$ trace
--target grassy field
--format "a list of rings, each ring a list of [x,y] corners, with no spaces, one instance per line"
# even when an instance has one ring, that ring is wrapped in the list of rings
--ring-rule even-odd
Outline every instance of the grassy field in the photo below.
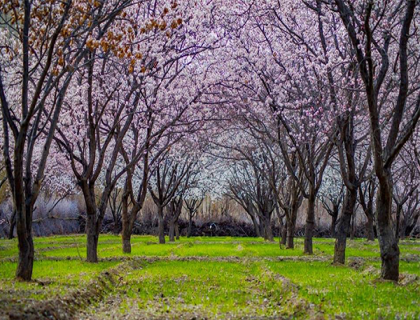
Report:
[[[156,238],[151,236],[138,236],[133,238],[132,255],[122,254],[121,241],[117,236],[101,235],[99,248],[100,264],[89,264],[85,262],[85,235],[35,238],[36,258],[34,266],[34,282],[24,283],[13,281],[17,255],[17,240],[0,240],[0,319],[40,318],[51,319],[222,319],[280,319],[284,318],[299,319],[420,319],[420,241],[404,241],[400,242],[401,258],[400,267],[401,279],[398,284],[379,280],[380,259],[378,243],[361,240],[348,241],[347,266],[335,266],[331,265],[334,243],[332,239],[314,239],[314,256],[303,256],[303,241],[298,238],[295,250],[280,249],[277,242],[272,243],[254,238],[238,238],[222,237],[182,239],[174,243],[159,245]]]

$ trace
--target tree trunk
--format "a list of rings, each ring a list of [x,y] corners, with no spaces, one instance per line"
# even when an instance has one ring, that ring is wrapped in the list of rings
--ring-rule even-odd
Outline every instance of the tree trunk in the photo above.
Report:
[[[334,213],[334,215],[332,215],[331,227],[330,228],[331,237],[336,237],[336,233],[335,230],[337,222],[337,217],[338,215]]]
[[[96,214],[88,214],[87,217],[86,225],[87,239],[87,260],[88,262],[97,263],[98,261],[97,251],[98,239],[98,235],[96,231]]]
[[[97,249],[99,233],[99,225],[97,209],[95,199],[95,195],[93,186],[89,184],[86,180],[82,180],[80,183],[84,198],[86,207],[86,226],[85,228],[87,236],[87,262],[98,263]]]
[[[387,176],[379,178],[379,184],[377,196],[376,215],[378,237],[382,262],[381,273],[381,277],[386,280],[398,281],[399,275],[399,253],[400,255],[398,244],[392,224],[392,189],[390,177],[390,172]]]
[[[259,223],[260,233],[264,240],[267,240],[267,236],[266,231],[267,231],[265,225],[265,219],[260,219],[260,225]]]
[[[339,264],[345,264],[345,258],[346,242],[349,231],[351,224],[352,216],[353,216],[357,198],[357,191],[353,190],[347,189],[345,198],[342,210],[342,215],[339,223],[337,227],[336,237],[334,251],[334,255],[333,262]]]
[[[122,245],[123,253],[131,253],[131,232],[132,232],[130,224],[130,218],[128,210],[128,194],[124,194],[122,200]]]
[[[315,193],[314,195],[312,191],[308,198],[307,218],[306,221],[305,230],[304,249],[304,253],[307,254],[313,254],[313,242],[312,244],[313,233],[315,222]]]
[[[282,221],[282,226],[280,238],[280,248],[282,245],[286,245],[287,239],[287,219],[286,217],[286,222]]]
[[[286,248],[289,249],[294,249],[294,236],[295,226],[292,220],[293,219],[287,219],[287,243]]]
[[[412,232],[413,234],[416,227],[417,223],[417,222],[420,216],[420,213],[417,213],[409,224],[407,224],[406,229],[406,235],[407,235],[411,236]]]
[[[407,213],[403,216],[402,222],[401,220],[400,233],[400,239],[403,240],[405,239],[407,235],[408,219],[409,212],[405,212]]]
[[[402,207],[400,204],[397,204],[396,219],[395,237],[398,243],[399,238],[400,228],[400,223]]]
[[[287,225],[284,225],[282,231],[280,242],[280,245],[286,245],[287,241]]]
[[[187,236],[188,238],[191,237],[192,233],[192,217],[193,216],[189,215],[189,220],[188,231]]]
[[[165,244],[164,226],[163,212],[163,208],[159,208],[158,217],[158,231],[159,243],[161,244]]]
[[[265,224],[265,230],[266,240],[270,241],[274,241],[273,233],[272,232],[272,228],[271,224],[270,217],[266,217]]]
[[[13,239],[14,235],[14,231],[16,224],[16,214],[14,210],[11,217],[11,219],[10,226],[8,235],[8,239]]]
[[[260,226],[259,226],[256,218],[254,218],[256,217],[251,215],[251,217],[254,227],[257,237],[261,237],[261,233]]]
[[[129,229],[125,229],[127,230],[123,230],[122,236],[123,248],[123,253],[131,253],[131,233]]]
[[[176,240],[179,240],[180,238],[179,226],[178,221],[175,223],[175,232]]]
[[[24,224],[19,225],[19,222],[16,228],[20,228],[17,233],[18,237],[19,256],[17,269],[16,272],[16,278],[19,280],[30,281],[32,277],[34,257],[34,247],[33,240],[31,232],[29,232]]]
[[[400,235],[400,239],[403,240],[406,238],[407,224],[403,219],[403,222],[401,226]]]
[[[368,241],[373,241],[375,240],[374,225],[374,218],[373,213],[369,213],[367,216],[366,230],[367,238]]]
[[[123,253],[131,253],[131,237],[132,231],[130,223],[130,219],[128,215],[124,214],[124,210],[123,208],[122,223],[122,245]]]
[[[350,235],[350,239],[353,240],[354,240],[355,236],[355,228],[356,220],[355,222],[356,218],[354,214],[351,219]]]
[[[174,242],[175,240],[175,225],[174,221],[170,220],[169,221],[169,240],[170,242]]]

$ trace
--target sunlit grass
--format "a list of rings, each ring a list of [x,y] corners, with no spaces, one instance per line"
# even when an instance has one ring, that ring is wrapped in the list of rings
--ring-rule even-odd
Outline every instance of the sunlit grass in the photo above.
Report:
[[[404,279],[409,279],[408,283],[400,284],[379,281],[380,260],[378,242],[369,242],[362,239],[348,240],[346,255],[349,261],[357,259],[360,265],[357,270],[347,266],[339,267],[331,265],[335,239],[314,239],[314,257],[303,255],[303,238],[295,239],[295,249],[280,247],[277,238],[273,243],[257,238],[218,237],[201,237],[183,238],[173,243],[159,244],[155,236],[132,236],[132,254],[122,254],[120,235],[100,235],[98,254],[102,260],[96,264],[85,263],[86,249],[86,235],[72,235],[34,238],[36,254],[33,277],[35,281],[27,283],[14,281],[14,275],[17,264],[17,240],[0,240],[0,309],[10,307],[23,308],[29,300],[36,301],[58,299],[78,290],[86,290],[102,271],[107,271],[116,266],[133,265],[124,271],[113,289],[106,293],[107,298],[103,302],[91,304],[85,312],[95,318],[115,318],[140,315],[145,318],[156,316],[174,318],[186,317],[194,318],[286,317],[297,318],[320,317],[333,318],[337,315],[347,319],[360,319],[381,318],[385,319],[404,318],[410,319],[420,317],[420,296],[419,281],[415,278],[420,276],[420,242],[410,240],[400,241],[401,258],[400,271]],[[126,260],[130,257],[135,258],[132,262]]]
[[[300,286],[299,294],[314,304],[319,306],[329,315],[341,315],[357,319],[363,318],[368,319],[388,318],[393,319],[397,317],[414,319],[420,316],[420,289],[418,283],[405,286],[395,284],[391,282],[379,281],[376,273],[360,270],[356,270],[346,267],[333,266],[329,263],[321,262],[284,261],[282,262],[266,262],[272,271],[283,275]],[[403,270],[408,271],[407,266],[403,264]]]
[[[72,289],[76,289],[84,283],[86,283],[102,271],[118,264],[118,262],[103,262],[99,264],[92,264],[82,261],[78,261],[74,260],[70,261],[62,260],[64,261],[37,261],[34,263],[33,276],[34,281],[30,282],[19,282],[14,279],[17,263],[13,262],[4,262],[0,264],[0,291],[3,297],[13,297],[13,294],[22,294],[27,298],[41,300],[64,294],[68,292]]]
[[[295,240],[295,246],[294,250],[279,247],[278,238],[273,242],[267,242],[260,238],[218,237],[201,237],[183,238],[173,243],[168,242],[163,245],[158,244],[156,236],[132,236],[132,255],[143,256],[175,256],[186,257],[190,256],[209,257],[225,257],[229,256],[240,257],[264,257],[303,256],[303,239],[299,238]],[[43,257],[74,258],[86,258],[86,237],[82,235],[72,235],[70,236],[58,236],[43,238],[34,238],[36,256],[39,260]],[[379,258],[379,246],[377,241],[371,242],[360,239],[348,240],[346,256],[350,257]],[[101,235],[99,241],[98,254],[100,258],[119,257],[123,256],[120,236],[112,235]],[[324,239],[314,238],[314,256],[332,256],[334,251],[334,239]],[[0,259],[7,258],[12,258],[17,255],[17,240],[0,240]],[[415,246],[409,241],[400,243],[401,257],[408,255],[420,255],[419,246]]]

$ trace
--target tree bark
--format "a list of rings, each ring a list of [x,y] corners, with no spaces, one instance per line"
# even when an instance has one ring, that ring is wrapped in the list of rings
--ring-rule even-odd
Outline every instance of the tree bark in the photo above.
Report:
[[[265,230],[266,240],[270,241],[274,241],[274,239],[272,229],[270,218],[271,217],[266,217],[265,220]]]
[[[10,227],[9,228],[8,239],[13,239],[14,235],[14,231],[16,224],[16,215],[14,210],[11,217]]]
[[[279,241],[280,247],[283,245],[286,245],[287,239],[287,216],[286,218],[286,222],[282,221],[281,221],[282,226],[281,233]]]
[[[403,222],[401,226],[400,235],[400,239],[403,240],[406,238],[406,234],[407,226],[406,222],[403,219]]]
[[[87,217],[86,225],[87,239],[87,260],[88,262],[97,263],[98,261],[97,251],[98,239],[98,235],[96,231],[96,214],[88,214]]]
[[[339,216],[335,214],[331,216],[332,218],[331,225],[330,229],[331,237],[336,237],[336,232],[335,230],[337,222],[337,216]]]
[[[192,234],[192,217],[193,216],[189,215],[189,221],[188,230],[187,237],[190,238]]]
[[[345,198],[342,210],[342,215],[339,223],[337,229],[334,251],[334,255],[333,262],[339,264],[345,264],[345,258],[346,242],[350,227],[351,223],[352,216],[353,216],[357,198],[357,190],[347,189]]]
[[[158,230],[159,244],[165,244],[164,226],[163,212],[163,208],[159,207],[158,210]]]
[[[256,216],[250,215],[253,223],[254,227],[257,237],[261,237],[261,233],[260,226],[259,226],[256,218],[254,217]]]
[[[128,229],[128,233],[127,231],[122,234],[123,253],[131,253],[131,231],[130,233]]]
[[[87,245],[87,262],[97,263],[98,261],[97,249],[99,234],[99,225],[97,209],[95,199],[95,195],[93,185],[91,185],[84,179],[81,183],[81,187],[83,194],[85,202],[86,208],[86,223]]]
[[[176,221],[175,226],[175,232],[176,240],[179,240],[180,238],[179,226],[178,221]]]
[[[388,175],[379,179],[380,183],[379,184],[377,195],[376,217],[378,234],[382,264],[381,273],[381,277],[386,280],[398,281],[399,275],[399,255],[400,253],[397,240],[395,236],[395,232],[393,228],[391,217],[392,211],[392,190],[390,176],[390,172]]]
[[[397,242],[398,242],[400,231],[400,223],[402,207],[401,204],[398,203],[397,205],[396,216],[396,222],[395,235]]]
[[[265,225],[265,219],[260,219],[259,230],[260,228],[260,233],[264,240],[267,240],[267,236],[266,231],[267,231]]]
[[[356,218],[353,214],[351,218],[350,231],[350,239],[353,240],[354,240],[355,236],[355,222],[356,224],[355,220]]]
[[[123,206],[122,215],[122,230],[123,252],[126,253],[131,253],[131,238],[133,231],[134,223],[136,219],[137,215],[140,211],[140,206],[136,203],[129,212],[127,208],[127,212],[125,215],[124,210],[125,203]],[[126,216],[126,218],[123,217]]]
[[[304,249],[304,253],[307,254],[313,254],[313,244],[312,240],[313,236],[313,232],[315,223],[315,195],[312,191],[309,195],[308,200],[307,216],[305,228]]]
[[[174,242],[175,240],[175,225],[174,221],[170,220],[169,223],[169,240],[170,242]]]
[[[286,245],[287,241],[287,225],[284,225],[282,231],[280,242],[280,245]]]
[[[420,210],[418,213],[414,215],[414,217],[410,223],[406,225],[406,235],[411,235],[415,229],[416,228],[417,222],[420,216]]]
[[[290,219],[288,219],[287,222],[287,243],[286,248],[289,249],[294,249],[294,236],[295,226],[292,220]]]
[[[367,236],[367,240],[369,241],[373,241],[375,240],[374,225],[374,220],[373,213],[371,213],[367,215],[366,232]]]
[[[131,238],[132,230],[130,221],[130,217],[128,217],[128,213],[124,214],[125,209],[123,209],[122,220],[122,247],[123,253],[131,253]]]
[[[34,256],[34,247],[32,235],[30,231],[22,224],[20,227],[18,222],[17,228],[22,228],[17,232],[18,238],[19,256],[18,260],[18,264],[16,272],[16,278],[19,280],[30,281],[32,277]]]
[[[131,234],[130,219],[128,209],[128,193],[125,193],[122,198],[122,245],[123,253],[131,253]]]

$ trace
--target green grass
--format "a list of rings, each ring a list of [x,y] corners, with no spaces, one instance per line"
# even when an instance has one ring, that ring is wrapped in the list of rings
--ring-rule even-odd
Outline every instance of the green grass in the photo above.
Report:
[[[340,315],[360,319],[360,318],[371,319],[388,318],[392,319],[398,316],[420,316],[420,292],[418,283],[405,286],[399,285],[389,282],[378,281],[376,272],[355,270],[347,267],[334,266],[326,262],[295,262],[286,261],[282,262],[267,262],[272,271],[283,275],[301,287],[299,291],[302,297],[321,308],[327,316]]]
[[[13,309],[23,309],[31,301],[54,301],[78,292],[86,292],[93,285],[102,283],[103,272],[119,272],[103,299],[81,309],[79,317],[102,318],[185,318],[203,318],[282,317],[302,319],[315,318],[375,319],[420,318],[420,241],[400,241],[401,258],[400,269],[402,276],[401,284],[379,281],[380,260],[378,243],[361,240],[349,240],[346,254],[349,260],[358,260],[360,266],[357,270],[347,266],[331,266],[334,244],[334,239],[314,239],[314,257],[303,255],[303,239],[296,239],[296,248],[292,250],[280,248],[278,242],[268,242],[255,238],[215,237],[182,238],[174,243],[158,244],[155,236],[133,236],[131,255],[122,254],[120,237],[112,235],[101,235],[98,250],[101,260],[97,265],[84,262],[86,252],[85,245],[86,237],[81,235],[34,238],[36,257],[33,275],[35,281],[27,283],[14,281],[17,255],[17,240],[0,240],[0,315]]]
[[[81,261],[37,261],[34,263],[33,276],[34,281],[30,282],[23,282],[15,281],[14,277],[17,263],[13,262],[4,262],[0,264],[0,292],[1,300],[11,300],[19,298],[38,300],[50,299],[58,296],[62,296],[90,281],[91,278],[97,276],[100,272],[118,264],[118,262],[103,262],[99,264],[91,264]]]
[[[173,256],[186,257],[190,256],[213,257],[267,257],[290,256],[303,256],[303,239],[296,239],[295,250],[279,249],[278,239],[270,243],[257,238],[207,237],[183,238],[175,243],[168,243],[164,245],[158,245],[156,237],[150,236],[137,236],[132,238],[132,255],[141,256]],[[38,238],[34,239],[36,255],[38,258],[49,257],[65,258],[70,257],[74,258],[85,257],[86,253],[85,247],[86,237],[81,235],[73,236],[57,236],[45,238]],[[347,257],[377,258],[379,254],[379,247],[377,241],[369,242],[362,240],[348,240]],[[98,250],[99,257],[105,258],[125,256],[121,250],[121,240],[119,236],[109,235],[101,235]],[[314,255],[328,257],[333,255],[334,239],[314,239]],[[17,256],[17,245],[16,240],[1,240],[0,245],[0,260]],[[419,248],[406,240],[400,247],[402,257],[410,255],[420,255]]]
[[[126,278],[128,291],[125,305],[131,305],[136,304],[139,310],[148,310],[149,315],[164,315],[169,313],[174,316],[182,314],[193,314],[196,310],[211,317],[215,317],[220,314],[231,317],[250,316],[274,316],[279,313],[285,314],[289,311],[281,304],[282,300],[285,306],[291,294],[283,290],[281,283],[273,278],[261,275],[259,264],[253,263],[249,265],[238,263],[226,262],[168,261],[160,261],[149,265],[145,268],[134,272]],[[267,297],[280,303],[269,305]]]

